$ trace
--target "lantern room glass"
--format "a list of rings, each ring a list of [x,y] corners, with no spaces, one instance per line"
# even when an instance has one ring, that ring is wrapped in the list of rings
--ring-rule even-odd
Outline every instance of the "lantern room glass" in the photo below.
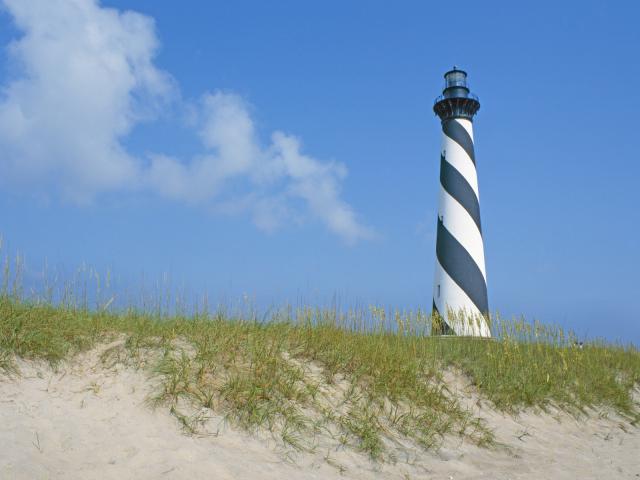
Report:
[[[456,87],[467,87],[466,80],[466,76],[467,76],[465,72],[460,70],[452,70],[445,75],[445,81],[446,83],[445,88]]]

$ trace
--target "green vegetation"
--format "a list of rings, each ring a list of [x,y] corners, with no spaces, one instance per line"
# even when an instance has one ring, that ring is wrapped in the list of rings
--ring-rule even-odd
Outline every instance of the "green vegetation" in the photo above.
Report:
[[[592,343],[577,349],[559,330],[520,322],[500,324],[500,340],[420,336],[409,330],[393,332],[372,328],[353,329],[353,318],[330,311],[305,309],[275,314],[267,323],[228,317],[223,314],[164,317],[132,312],[118,313],[95,312],[67,307],[31,304],[5,296],[0,299],[0,370],[13,371],[12,356],[30,359],[44,359],[55,364],[93,346],[119,338],[124,340],[101,355],[105,364],[128,363],[139,367],[144,363],[162,380],[152,402],[168,406],[188,431],[195,429],[190,417],[179,412],[180,401],[222,413],[239,426],[251,430],[266,428],[280,436],[283,442],[300,449],[312,448],[314,435],[325,431],[338,443],[350,444],[377,458],[385,458],[385,440],[406,437],[428,448],[437,446],[445,434],[458,434],[484,446],[492,443],[492,433],[448,391],[441,372],[454,369],[467,375],[482,395],[500,409],[514,411],[526,407],[546,407],[552,404],[576,412],[591,406],[609,406],[636,423],[640,416],[629,392],[640,380],[640,354],[633,348]],[[405,326],[420,316],[406,314],[397,318]],[[375,309],[373,319],[385,313]]]
[[[105,366],[124,364],[146,369],[160,381],[150,401],[157,407],[169,409],[188,432],[197,431],[200,417],[188,414],[185,404],[195,411],[209,410],[224,415],[231,422],[250,431],[269,431],[294,449],[312,449],[321,434],[339,445],[350,445],[380,460],[390,459],[388,446],[399,440],[411,440],[426,448],[436,448],[446,435],[458,435],[479,445],[492,445],[494,436],[484,423],[465,408],[442,377],[446,374],[462,376],[471,382],[477,395],[500,410],[514,412],[529,407],[545,409],[553,405],[578,415],[590,407],[610,407],[633,423],[640,421],[640,408],[631,395],[640,382],[640,354],[635,347],[592,342],[578,348],[573,337],[560,329],[521,321],[493,321],[494,340],[429,336],[432,319],[422,312],[387,312],[381,308],[342,312],[335,309],[284,309],[259,320],[255,314],[237,315],[223,312],[167,315],[130,310],[118,311],[59,303],[24,300],[8,281],[0,298],[0,374],[18,374],[15,358],[46,360],[54,365],[98,345],[112,344],[100,357]]]

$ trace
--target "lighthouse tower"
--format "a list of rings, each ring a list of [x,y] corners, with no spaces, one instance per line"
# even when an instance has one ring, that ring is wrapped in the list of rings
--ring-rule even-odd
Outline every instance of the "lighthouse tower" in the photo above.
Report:
[[[477,97],[471,93],[467,85],[467,72],[454,68],[446,73],[443,94],[435,100],[434,111],[442,121],[442,146],[440,154],[440,187],[437,228],[436,255],[433,300],[433,333],[489,337],[491,333],[488,324],[488,303],[483,241],[480,217],[479,194],[474,149],[472,119],[481,106]]]

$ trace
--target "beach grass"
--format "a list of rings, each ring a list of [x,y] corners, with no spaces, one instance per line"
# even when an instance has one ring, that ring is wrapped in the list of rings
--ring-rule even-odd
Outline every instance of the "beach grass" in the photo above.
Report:
[[[457,436],[481,446],[494,446],[494,436],[483,420],[468,408],[444,377],[453,374],[470,384],[476,396],[493,408],[513,414],[527,408],[540,409],[558,408],[578,416],[592,409],[609,409],[633,424],[640,422],[640,406],[635,402],[633,392],[640,384],[640,353],[635,346],[595,340],[580,342],[574,335],[558,327],[517,319],[490,318],[492,339],[431,335],[431,327],[441,321],[422,311],[394,310],[374,307],[351,309],[284,306],[259,316],[254,308],[235,312],[223,307],[210,313],[206,301],[190,310],[174,299],[174,309],[167,297],[135,306],[113,306],[113,297],[100,299],[105,282],[91,270],[89,277],[94,283],[94,305],[89,307],[86,278],[71,285],[55,286],[46,281],[41,294],[26,296],[22,288],[22,263],[19,256],[12,264],[7,258],[0,288],[0,376],[19,375],[18,359],[46,361],[53,367],[95,347],[109,345],[101,355],[101,361],[107,368],[122,364],[146,370],[156,386],[148,401],[155,408],[168,408],[187,433],[195,433],[207,410],[250,432],[268,432],[295,450],[314,450],[318,437],[329,438],[337,447],[348,446],[366,453],[376,460],[393,460],[390,453],[398,442],[411,441],[425,448],[438,448],[448,436]],[[457,321],[476,321],[459,312]]]
[[[314,438],[320,434],[329,435],[337,444],[355,447],[376,459],[385,460],[388,445],[397,439],[408,439],[426,448],[437,448],[447,435],[456,435],[480,445],[491,446],[495,438],[482,420],[465,408],[448,387],[442,375],[452,370],[465,376],[483,398],[497,409],[514,413],[526,408],[560,408],[578,415],[590,408],[609,408],[636,424],[640,418],[638,405],[634,403],[632,391],[640,382],[640,353],[633,347],[594,341],[580,345],[558,328],[522,321],[493,321],[494,339],[428,336],[430,317],[418,312],[390,312],[374,307],[367,312],[312,308],[284,309],[259,320],[221,312],[166,316],[132,310],[112,312],[30,302],[5,294],[0,299],[0,369],[15,374],[15,358],[43,360],[55,365],[95,346],[122,339],[101,355],[104,364],[126,363],[147,370],[160,381],[150,401],[155,407],[168,407],[187,431],[196,431],[198,418],[184,413],[181,405],[187,404],[223,415],[231,422],[250,431],[269,431],[297,450],[314,449]],[[393,318],[394,328],[389,328],[388,317]]]

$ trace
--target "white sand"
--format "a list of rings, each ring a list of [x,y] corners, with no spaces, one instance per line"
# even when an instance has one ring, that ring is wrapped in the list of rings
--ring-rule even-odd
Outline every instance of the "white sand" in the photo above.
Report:
[[[12,379],[0,375],[0,479],[280,479],[370,478],[497,479],[640,479],[640,429],[629,426],[613,415],[577,420],[562,413],[538,415],[527,413],[515,418],[476,406],[477,396],[457,378],[451,378],[451,385],[494,429],[502,448],[482,449],[455,438],[448,439],[438,453],[409,448],[400,455],[396,464],[377,465],[361,454],[320,444],[315,452],[293,455],[266,438],[257,438],[223,425],[220,418],[213,417],[205,424],[209,435],[189,436],[183,433],[177,420],[165,408],[151,409],[145,401],[151,386],[145,373],[121,366],[109,370],[99,365],[96,352],[90,352],[53,372],[47,365],[20,361],[21,376]]]

